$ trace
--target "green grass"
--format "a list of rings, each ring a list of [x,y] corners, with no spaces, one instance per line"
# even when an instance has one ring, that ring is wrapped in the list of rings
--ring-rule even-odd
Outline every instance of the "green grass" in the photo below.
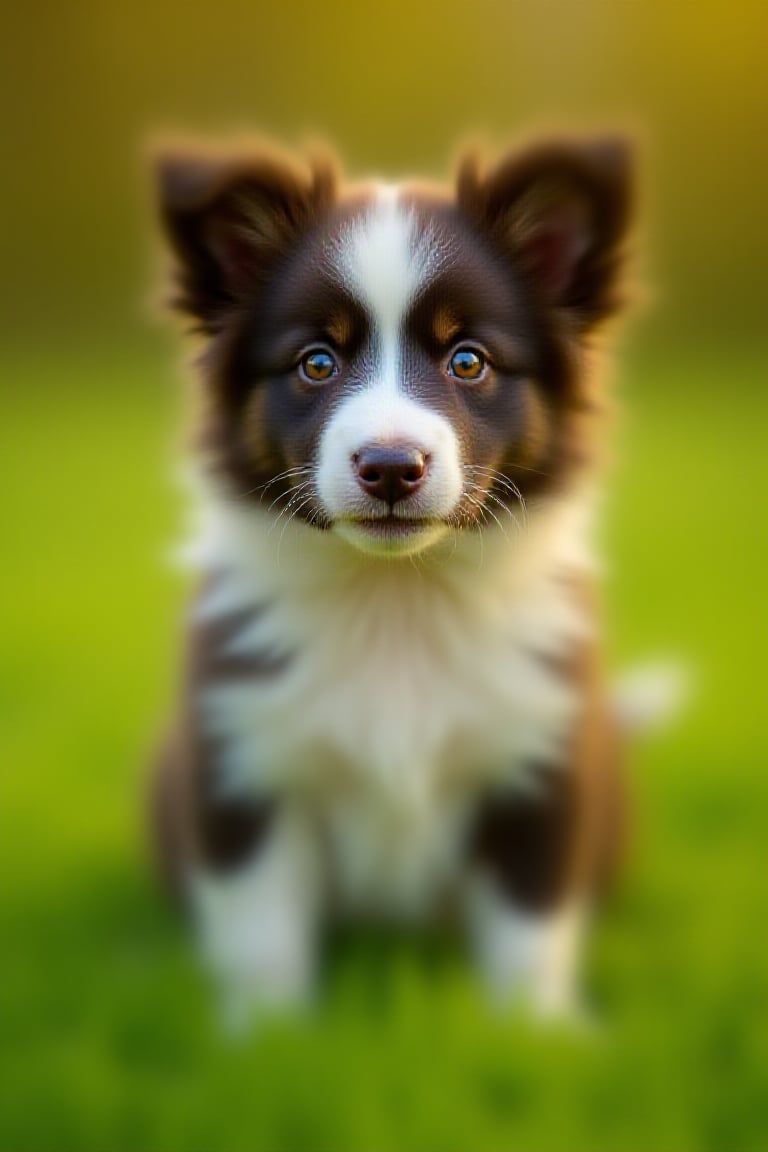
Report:
[[[617,663],[664,651],[682,654],[695,671],[696,695],[679,724],[637,750],[632,767],[637,833],[626,876],[592,939],[588,982],[604,1023],[594,1036],[542,1032],[489,1014],[458,949],[386,936],[351,936],[334,948],[324,995],[313,1020],[282,1024],[232,1047],[217,1037],[206,992],[180,930],[160,902],[146,864],[141,809],[144,764],[170,692],[182,581],[162,560],[181,523],[179,501],[168,478],[178,416],[162,358],[111,356],[82,365],[76,360],[12,363],[4,373],[4,634],[0,691],[3,719],[0,1023],[0,1152],[314,1152],[561,1150],[744,1152],[768,1148],[768,1029],[765,703],[765,416],[768,409],[759,365],[672,363],[629,367],[617,473],[607,508],[608,589]]]

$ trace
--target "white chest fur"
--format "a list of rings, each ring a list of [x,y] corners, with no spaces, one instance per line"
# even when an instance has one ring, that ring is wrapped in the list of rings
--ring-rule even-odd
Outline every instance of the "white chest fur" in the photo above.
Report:
[[[416,564],[364,557],[333,535],[291,523],[282,537],[265,515],[212,503],[195,552],[196,563],[220,575],[198,613],[211,619],[257,605],[264,609],[229,644],[241,654],[286,654],[286,668],[269,679],[208,684],[200,701],[205,720],[226,748],[218,783],[223,793],[256,789],[289,797],[312,812],[330,847],[337,889],[346,903],[420,914],[436,888],[450,880],[460,838],[472,802],[490,785],[527,786],[526,766],[554,758],[579,705],[572,687],[549,672],[537,654],[558,655],[589,626],[567,595],[561,576],[589,566],[584,497],[535,509],[525,529],[466,536]]]

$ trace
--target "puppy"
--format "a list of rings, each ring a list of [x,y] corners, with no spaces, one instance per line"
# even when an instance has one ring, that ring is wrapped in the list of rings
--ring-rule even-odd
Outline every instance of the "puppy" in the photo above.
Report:
[[[574,1005],[581,931],[617,839],[618,739],[601,671],[591,536],[601,400],[590,353],[595,330],[620,304],[620,273],[631,198],[630,161],[622,141],[548,142],[487,167],[468,155],[449,190],[406,184],[341,187],[331,160],[294,161],[262,147],[230,157],[173,151],[159,162],[162,221],[176,265],[177,305],[201,333],[200,529],[192,551],[200,585],[190,609],[180,704],[156,776],[155,830],[168,877],[190,910],[201,947],[231,1017],[305,1001],[312,988],[322,927],[338,916],[377,916],[418,924],[448,919],[463,929],[487,987],[502,1003],[518,998],[541,1012],[568,1012]]]

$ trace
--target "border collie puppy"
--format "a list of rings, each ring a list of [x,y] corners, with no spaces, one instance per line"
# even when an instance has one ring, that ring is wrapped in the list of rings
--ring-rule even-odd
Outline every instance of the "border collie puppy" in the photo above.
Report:
[[[596,327],[619,306],[619,271],[631,197],[628,151],[618,140],[548,142],[485,167],[474,154],[463,161],[451,190],[408,184],[341,187],[331,160],[316,157],[304,164],[262,147],[238,156],[171,152],[160,161],[161,215],[176,265],[177,305],[202,333],[201,528],[192,552],[201,580],[190,610],[181,702],[156,777],[157,835],[169,876],[191,911],[202,949],[232,1015],[304,1001],[312,987],[322,926],[338,916],[381,916],[419,924],[450,917],[463,928],[489,990],[503,1002],[517,997],[542,1012],[562,1012],[573,1006],[580,932],[615,842],[617,786],[616,726],[601,673],[590,527],[597,464],[592,435],[601,404],[589,350]]]

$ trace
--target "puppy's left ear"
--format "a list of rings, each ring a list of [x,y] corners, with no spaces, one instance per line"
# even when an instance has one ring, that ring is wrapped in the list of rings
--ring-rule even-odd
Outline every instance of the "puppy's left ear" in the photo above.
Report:
[[[499,245],[524,274],[544,304],[565,311],[578,331],[585,331],[614,311],[622,302],[619,292],[621,249],[631,215],[633,182],[630,146],[621,138],[609,138],[580,143],[569,142],[548,144],[503,159],[490,173],[482,173],[476,154],[466,158],[459,169],[457,198],[460,206]]]

